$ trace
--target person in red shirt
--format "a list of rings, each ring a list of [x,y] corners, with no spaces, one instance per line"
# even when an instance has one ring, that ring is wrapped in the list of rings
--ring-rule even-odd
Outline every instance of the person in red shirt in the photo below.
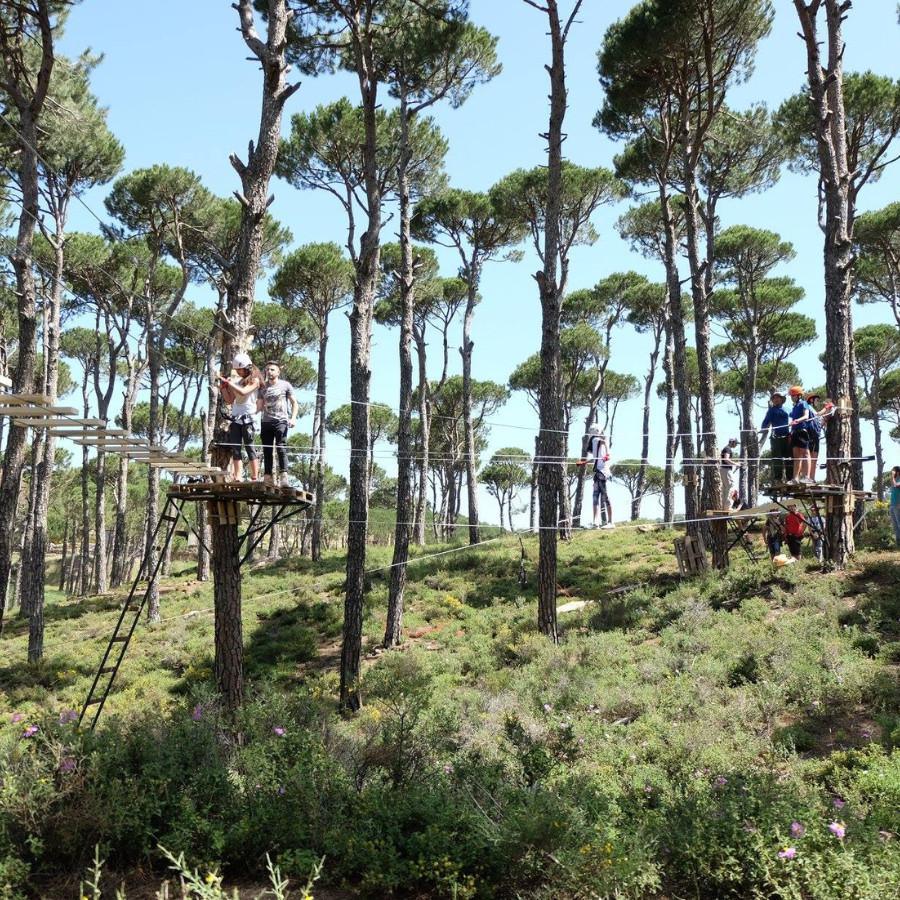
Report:
[[[788,514],[785,519],[784,529],[786,542],[792,556],[796,558],[800,558],[803,538],[806,528],[806,522],[802,515],[797,512],[797,507],[795,502],[787,505],[788,510]]]

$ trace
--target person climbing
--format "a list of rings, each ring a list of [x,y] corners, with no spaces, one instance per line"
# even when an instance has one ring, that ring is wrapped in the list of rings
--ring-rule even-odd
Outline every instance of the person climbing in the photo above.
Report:
[[[593,460],[593,519],[592,524],[594,528],[612,529],[614,527],[611,503],[608,496],[607,480],[610,473],[609,461],[610,457],[606,438],[598,425],[592,425],[589,429],[587,444],[582,459],[578,464],[585,465],[589,460]]]
[[[788,390],[793,403],[790,413],[790,435],[793,460],[793,476],[791,480],[793,484],[808,484],[813,483],[809,473],[809,468],[811,464],[810,452],[811,432],[809,426],[809,421],[813,414],[809,405],[805,400],[802,386],[795,385]]]
[[[894,466],[891,472],[891,486],[890,503],[889,507],[890,517],[894,532],[896,546],[900,549],[900,466]]]
[[[797,503],[787,503],[788,514],[785,518],[784,530],[786,542],[790,552],[794,558],[799,559],[801,555],[801,547],[806,525],[804,518],[797,511]]]
[[[731,438],[721,452],[720,457],[721,481],[721,510],[731,510],[731,495],[733,488],[733,472],[736,467],[733,458],[734,450],[738,444],[737,438]]]
[[[768,430],[771,459],[771,467],[770,480],[773,485],[784,482],[791,475],[790,468],[789,415],[784,406],[786,399],[785,395],[779,392],[773,392],[770,397],[770,406],[763,420],[760,430],[764,433]]]
[[[259,462],[254,443],[256,430],[255,423],[258,406],[258,394],[263,380],[262,375],[246,353],[237,353],[234,358],[232,365],[236,375],[230,378],[222,374],[218,376],[220,393],[225,403],[231,406],[227,439],[231,453],[230,477],[231,481],[242,481],[242,447],[246,448],[247,459],[249,464],[251,481],[257,481],[259,477]]]
[[[291,384],[280,377],[280,367],[277,362],[269,361],[266,366],[264,383],[261,392],[260,402],[262,414],[261,429],[261,438],[263,447],[264,481],[269,484],[273,484],[273,449],[277,447],[278,463],[280,473],[279,484],[284,487],[289,487],[286,442],[288,429],[294,427],[299,407]]]

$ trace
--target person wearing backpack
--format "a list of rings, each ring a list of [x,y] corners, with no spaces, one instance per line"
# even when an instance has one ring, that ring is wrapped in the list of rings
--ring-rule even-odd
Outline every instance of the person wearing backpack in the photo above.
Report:
[[[589,431],[587,443],[583,456],[577,465],[586,465],[589,460],[593,460],[593,528],[614,529],[611,503],[608,496],[607,479],[610,473],[609,461],[610,457],[606,437],[602,434],[599,426],[591,425]],[[605,518],[605,523],[601,524]]]

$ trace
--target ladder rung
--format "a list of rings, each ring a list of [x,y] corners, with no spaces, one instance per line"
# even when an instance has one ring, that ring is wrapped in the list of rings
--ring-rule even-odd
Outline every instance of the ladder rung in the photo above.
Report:
[[[85,706],[99,703],[102,701],[102,697],[93,697],[85,701]]]
[[[178,521],[178,516],[172,515],[161,515],[161,520],[170,522],[174,522]]]
[[[115,636],[111,639],[111,643],[124,642],[128,640],[128,636]]]
[[[116,671],[115,667],[104,667],[106,668],[101,668],[101,669],[99,674],[102,675],[112,673]]]

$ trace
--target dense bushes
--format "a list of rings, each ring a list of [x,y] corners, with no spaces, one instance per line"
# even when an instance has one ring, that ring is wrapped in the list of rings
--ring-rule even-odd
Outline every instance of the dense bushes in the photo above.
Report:
[[[695,897],[884,898],[900,895],[900,709],[896,676],[898,565],[893,556],[873,555],[847,575],[821,576],[803,564],[774,575],[767,565],[736,567],[728,576],[654,585],[645,571],[621,575],[635,589],[563,617],[564,640],[553,646],[536,633],[532,610],[497,550],[458,569],[438,569],[410,586],[411,647],[375,657],[365,669],[362,712],[346,719],[335,714],[335,674],[306,668],[300,685],[296,666],[310,655],[307,630],[322,624],[320,640],[333,640],[333,605],[321,597],[321,573],[299,584],[296,603],[255,616],[251,637],[255,693],[234,729],[221,720],[196,655],[179,645],[178,709],[160,683],[148,694],[151,665],[119,697],[119,718],[109,717],[95,735],[77,733],[69,715],[0,722],[0,899],[19,896],[33,874],[86,872],[96,847],[114,871],[154,865],[162,878],[165,846],[205,874],[220,866],[227,879],[265,874],[268,856],[297,884],[325,857],[321,884],[344,885],[359,895],[476,898]],[[570,592],[586,599],[598,594],[586,561]],[[652,534],[640,548],[642,566],[659,565]],[[164,693],[169,707],[151,714],[148,698]],[[378,630],[379,593],[365,627]]]
[[[325,880],[350,883],[372,897],[418,890],[453,897],[552,896],[650,896],[660,890],[701,896],[886,897],[900,888],[900,753],[887,754],[878,747],[835,755],[799,775],[776,763],[735,772],[701,767],[681,752],[662,755],[663,734],[623,758],[590,749],[572,721],[554,712],[521,720],[508,713],[496,744],[465,743],[431,701],[431,683],[404,660],[406,683],[395,678],[366,709],[367,725],[360,732],[326,720],[311,699],[257,701],[245,711],[242,745],[229,743],[213,710],[202,704],[165,722],[144,719],[124,728],[109,726],[96,736],[76,734],[72,725],[22,723],[20,736],[3,748],[0,802],[0,896],[14,897],[32,870],[84,871],[97,843],[110,865],[120,868],[159,859],[158,844],[184,852],[193,865],[264,871],[268,852],[288,875],[305,876],[319,856],[326,855]]]

